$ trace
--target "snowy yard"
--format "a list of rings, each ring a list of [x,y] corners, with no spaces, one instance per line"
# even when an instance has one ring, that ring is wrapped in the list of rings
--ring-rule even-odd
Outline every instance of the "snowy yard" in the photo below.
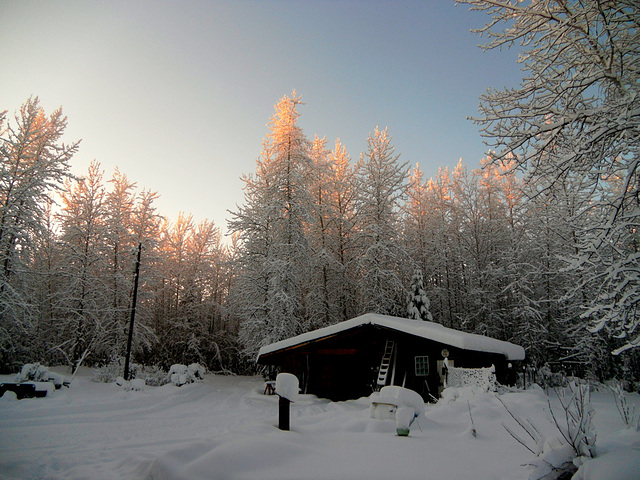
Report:
[[[310,479],[510,479],[527,478],[530,472],[522,465],[533,460],[533,455],[509,436],[502,422],[517,430],[516,423],[492,394],[469,395],[448,403],[426,406],[426,413],[412,425],[409,437],[396,437],[394,421],[370,419],[368,399],[335,403],[302,394],[291,406],[291,432],[277,430],[278,397],[263,395],[263,383],[260,377],[230,377],[207,375],[203,383],[182,386],[147,387],[142,391],[125,391],[116,385],[91,382],[89,370],[83,370],[70,387],[61,389],[46,398],[17,400],[9,393],[0,399],[0,477],[4,479],[259,479],[263,480]],[[610,392],[592,392],[597,434],[598,458],[585,465],[583,479],[640,479],[640,433],[624,428]],[[549,436],[557,434],[548,418],[546,397],[540,389],[503,394],[502,399],[514,413],[530,419]],[[477,436],[471,435],[470,408]],[[638,394],[629,397],[640,408]]]

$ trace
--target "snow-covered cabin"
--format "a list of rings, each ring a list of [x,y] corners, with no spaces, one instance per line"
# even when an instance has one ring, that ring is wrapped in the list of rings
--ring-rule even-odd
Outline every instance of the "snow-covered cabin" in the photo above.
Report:
[[[502,383],[508,382],[509,370],[508,364],[525,358],[524,348],[512,343],[448,328],[436,323],[370,313],[340,323],[303,334],[262,347],[258,355],[258,363],[277,367],[280,371],[296,374],[303,392],[334,400],[344,400],[367,396],[384,385],[399,385],[417,391],[426,400],[437,396],[442,386],[442,370],[443,354],[448,356],[448,363],[457,367],[475,368],[495,366],[497,380]]]

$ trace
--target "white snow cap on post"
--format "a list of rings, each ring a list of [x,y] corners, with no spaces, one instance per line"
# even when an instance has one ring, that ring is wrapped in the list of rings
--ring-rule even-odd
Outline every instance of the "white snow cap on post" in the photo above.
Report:
[[[288,373],[279,373],[276,378],[276,394],[292,402],[296,402],[299,390],[299,382],[296,376],[292,374]]]

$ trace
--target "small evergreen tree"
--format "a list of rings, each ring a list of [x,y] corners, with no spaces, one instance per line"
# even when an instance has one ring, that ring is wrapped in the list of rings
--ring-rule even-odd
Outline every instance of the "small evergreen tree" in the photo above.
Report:
[[[411,283],[407,304],[407,317],[415,320],[432,321],[433,319],[430,309],[430,301],[424,289],[423,276],[421,269],[416,269],[414,272]]]

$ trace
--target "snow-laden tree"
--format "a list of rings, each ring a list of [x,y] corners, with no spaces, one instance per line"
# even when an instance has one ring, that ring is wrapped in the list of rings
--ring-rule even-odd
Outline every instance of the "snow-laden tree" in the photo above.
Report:
[[[189,363],[200,362],[210,367],[219,368],[220,348],[217,344],[216,327],[220,320],[222,302],[220,290],[224,289],[224,281],[220,273],[225,260],[221,240],[220,230],[212,221],[204,220],[196,224],[191,215],[181,213],[175,222],[164,221],[160,246],[162,254],[159,269],[162,274],[162,289],[156,293],[149,305],[155,305],[156,313],[151,323],[158,338],[152,349],[153,361],[165,365],[175,362]]]
[[[115,332],[125,332],[129,317],[129,305],[132,280],[132,265],[138,243],[136,242],[132,231],[136,184],[128,179],[117,167],[109,181],[110,187],[106,192],[105,201],[106,218],[105,223],[105,240],[109,248],[108,259],[111,274],[110,285],[113,311],[115,316],[114,320],[123,326]]]
[[[0,321],[1,328],[0,343],[1,362],[16,354],[21,337],[30,332],[39,315],[26,288],[31,272],[31,263],[35,259],[34,242],[38,236],[45,237],[48,214],[52,193],[62,187],[65,179],[69,177],[70,160],[77,149],[78,143],[67,146],[61,142],[67,122],[60,108],[47,117],[36,96],[25,101],[12,122],[6,121],[6,113],[0,113]]]
[[[310,156],[313,165],[309,187],[312,204],[313,216],[309,226],[309,240],[312,251],[310,283],[306,299],[307,311],[311,328],[318,328],[339,322],[336,291],[333,282],[333,274],[336,269],[336,259],[333,254],[332,247],[331,229],[334,221],[330,200],[332,179],[329,161],[329,152],[326,148],[326,138],[320,138],[316,135],[311,145]]]
[[[521,62],[526,75],[519,88],[489,91],[481,97],[481,118],[477,119],[492,148],[498,152],[496,161],[510,154],[529,180],[553,189],[568,176],[579,175],[582,180],[581,188],[592,192],[591,200],[572,218],[579,236],[578,252],[569,260],[568,267],[584,273],[584,284],[574,291],[577,296],[585,289],[593,288],[595,294],[584,300],[583,318],[592,320],[593,331],[605,330],[627,342],[617,352],[640,345],[638,326],[640,322],[640,256],[637,247],[640,212],[638,170],[638,149],[640,141],[640,5],[634,0],[607,2],[597,0],[575,1],[543,0],[534,2],[461,0],[473,9],[484,11],[491,16],[490,22],[479,31],[489,37],[487,50],[520,44],[522,49]]]
[[[61,188],[65,178],[69,176],[69,161],[77,149],[77,143],[69,146],[60,143],[66,127],[66,117],[63,117],[61,109],[56,110],[48,118],[40,105],[38,97],[28,99],[15,116],[13,124],[4,124],[4,116],[0,116],[0,238],[1,290],[5,290],[10,277],[19,267],[19,251],[29,247],[31,237],[38,234],[42,228],[41,216],[52,191]]]
[[[432,321],[433,317],[430,311],[430,301],[424,289],[423,275],[421,269],[415,269],[409,290],[407,301],[407,318],[426,321]]]
[[[401,274],[401,265],[406,262],[407,256],[399,240],[400,225],[400,208],[406,195],[407,163],[399,163],[399,154],[395,154],[395,148],[386,128],[381,131],[377,126],[367,139],[367,151],[362,153],[356,168],[358,227],[357,247],[360,255],[358,259],[360,275],[359,289],[362,310],[379,313],[404,315],[404,289]]]
[[[453,221],[452,208],[452,183],[449,168],[440,168],[436,176],[426,181],[424,207],[428,226],[421,235],[426,249],[421,265],[423,272],[427,272],[427,284],[431,295],[432,309],[438,322],[450,327],[459,327],[459,320],[461,309],[462,290],[464,283],[461,273],[460,249],[458,245],[457,226]],[[413,254],[412,257],[416,262],[418,258]]]
[[[239,232],[242,244],[239,267],[239,275],[233,299],[242,322],[241,334],[249,352],[254,352],[262,345],[283,339],[307,330],[307,319],[304,302],[310,277],[311,251],[305,228],[312,220],[312,198],[309,191],[312,167],[310,156],[310,143],[297,123],[299,115],[297,107],[302,103],[294,91],[291,97],[284,96],[275,107],[275,113],[269,124],[269,132],[265,138],[254,176],[245,177],[245,205],[238,208],[229,224],[231,232]]]
[[[402,240],[407,253],[418,270],[427,273],[422,281],[424,289],[435,295],[439,322],[447,318],[443,302],[452,291],[447,284],[447,275],[449,271],[445,265],[452,254],[448,250],[450,245],[448,231],[450,227],[448,220],[450,212],[449,204],[448,187],[442,188],[443,182],[448,186],[448,171],[441,169],[436,178],[425,181],[423,173],[418,164],[411,169],[407,190],[407,200],[404,207],[404,219]]]
[[[60,330],[64,332],[62,340],[56,347],[68,360],[75,370],[89,354],[98,349],[103,349],[110,354],[106,340],[114,334],[114,313],[111,307],[112,299],[109,289],[106,236],[105,188],[102,181],[104,173],[101,169],[99,163],[94,161],[90,165],[87,175],[72,182],[67,182],[66,191],[62,193],[62,209],[59,215],[63,248],[61,270],[65,280],[60,299]]]
[[[352,318],[357,314],[357,287],[356,283],[357,267],[356,263],[357,257],[356,247],[357,213],[356,209],[357,193],[354,168],[351,164],[351,157],[347,152],[346,148],[338,138],[329,156],[331,173],[327,189],[329,194],[328,200],[331,222],[328,231],[329,240],[328,245],[335,260],[333,276],[333,284],[337,290],[336,304],[340,321]]]

